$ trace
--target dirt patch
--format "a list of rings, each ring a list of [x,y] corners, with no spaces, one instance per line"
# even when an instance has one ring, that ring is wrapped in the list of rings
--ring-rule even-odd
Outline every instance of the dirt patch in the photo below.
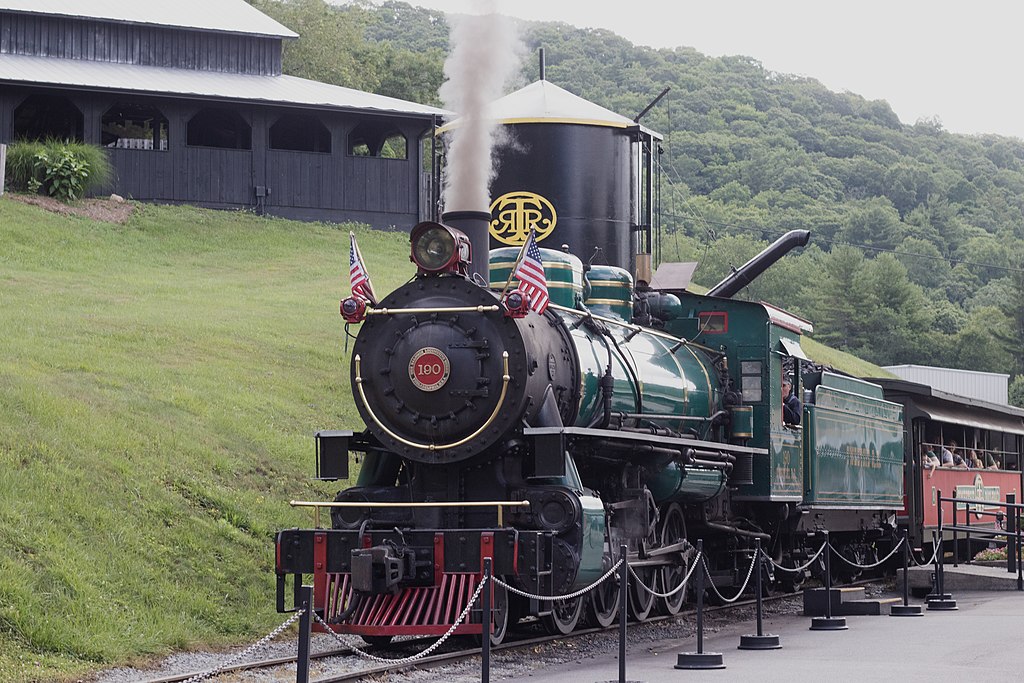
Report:
[[[67,204],[48,196],[16,193],[4,193],[10,199],[41,208],[65,216],[78,216],[100,221],[121,224],[126,223],[135,212],[135,205],[123,200],[105,199],[86,199]]]

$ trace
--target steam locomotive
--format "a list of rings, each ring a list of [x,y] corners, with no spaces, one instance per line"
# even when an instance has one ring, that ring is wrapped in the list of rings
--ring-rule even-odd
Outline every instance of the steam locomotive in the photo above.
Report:
[[[334,630],[381,643],[397,635],[445,634],[472,599],[488,557],[499,579],[534,597],[526,598],[493,587],[494,623],[484,626],[477,609],[454,632],[501,640],[520,619],[536,616],[551,632],[568,633],[583,620],[608,626],[618,615],[618,587],[610,579],[582,597],[552,600],[593,583],[615,563],[622,545],[639,580],[629,582],[630,617],[642,621],[655,611],[678,613],[687,597],[685,591],[657,600],[643,585],[665,593],[679,585],[695,555],[692,543],[701,537],[715,585],[742,582],[757,538],[780,565],[798,566],[818,547],[823,529],[842,554],[863,562],[890,533],[902,504],[904,469],[902,407],[886,401],[875,384],[825,371],[806,360],[799,343],[810,323],[771,305],[734,299],[732,295],[791,249],[807,243],[809,233],[793,230],[702,296],[671,284],[654,288],[617,265],[589,265],[565,250],[540,249],[552,301],[543,315],[532,311],[513,274],[519,248],[487,249],[488,214],[466,213],[413,227],[410,248],[417,275],[371,308],[355,298],[341,304],[346,320],[362,323],[352,350],[351,387],[364,429],[317,433],[317,477],[347,480],[351,453],[362,454],[357,482],[337,494],[329,528],[283,530],[276,537],[277,604],[284,611],[287,575],[313,574],[315,608]],[[803,400],[800,425],[784,424],[781,385],[785,378]],[[779,574],[778,581],[800,582],[801,575]]]

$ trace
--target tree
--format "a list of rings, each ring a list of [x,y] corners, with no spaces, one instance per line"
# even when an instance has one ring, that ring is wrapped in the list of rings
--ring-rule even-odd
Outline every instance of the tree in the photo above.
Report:
[[[865,347],[872,350],[872,359],[879,364],[908,363],[927,354],[934,316],[922,289],[909,280],[906,269],[892,254],[882,254],[877,258],[867,262],[858,280],[859,287],[854,294],[862,292],[864,309],[862,320]]]
[[[864,342],[863,317],[864,313],[863,298],[859,295],[858,278],[864,266],[865,259],[861,251],[852,247],[840,246],[821,259],[820,267],[822,272],[815,294],[816,326],[816,338],[825,343],[836,346],[841,350],[851,351],[862,347]]]
[[[1009,403],[1015,406],[1024,408],[1024,375],[1016,375],[1010,383],[1009,388]]]
[[[930,289],[939,289],[944,285],[950,274],[950,267],[948,261],[944,259],[936,246],[929,241],[915,237],[906,237],[897,249],[897,253],[899,260],[905,267],[911,280],[922,287]]]
[[[999,309],[1006,318],[1005,329],[996,333],[996,338],[1011,358],[1011,371],[1016,374],[1024,374],[1024,271],[1020,270],[1024,260],[1019,256],[1014,260],[1018,269],[1013,275],[1014,294]]]
[[[1008,372],[1014,365],[1013,356],[999,338],[1007,332],[1007,317],[996,307],[981,307],[971,313],[967,324],[957,337],[956,367],[987,372]]]
[[[348,7],[343,10],[333,7],[323,0],[256,0],[254,6],[299,34],[299,39],[285,42],[283,53],[283,71],[287,74],[363,90],[371,90],[378,84],[377,59],[372,56],[374,51],[363,38],[366,21],[365,13],[357,7]]]
[[[898,213],[890,201],[884,198],[873,198],[860,203],[848,213],[842,229],[838,236],[842,241],[852,244],[888,249],[892,249],[903,240],[904,230]]]

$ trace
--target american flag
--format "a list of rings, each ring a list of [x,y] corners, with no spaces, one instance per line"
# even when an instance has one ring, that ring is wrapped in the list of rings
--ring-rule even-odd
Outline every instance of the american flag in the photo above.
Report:
[[[542,315],[549,303],[549,297],[545,274],[540,252],[535,239],[533,231],[532,230],[524,246],[522,256],[514,274],[520,282],[520,289],[530,297],[530,308]]]
[[[376,305],[377,301],[368,275],[363,264],[362,258],[356,240],[354,233],[350,233],[350,283],[352,296],[359,297],[368,301],[373,305]]]

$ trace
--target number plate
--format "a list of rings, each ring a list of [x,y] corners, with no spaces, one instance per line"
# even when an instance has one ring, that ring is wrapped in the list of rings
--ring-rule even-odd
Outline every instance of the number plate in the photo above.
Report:
[[[450,375],[450,363],[448,358],[441,350],[434,347],[424,347],[413,354],[409,364],[409,378],[418,389],[427,392],[437,391],[445,385]]]

